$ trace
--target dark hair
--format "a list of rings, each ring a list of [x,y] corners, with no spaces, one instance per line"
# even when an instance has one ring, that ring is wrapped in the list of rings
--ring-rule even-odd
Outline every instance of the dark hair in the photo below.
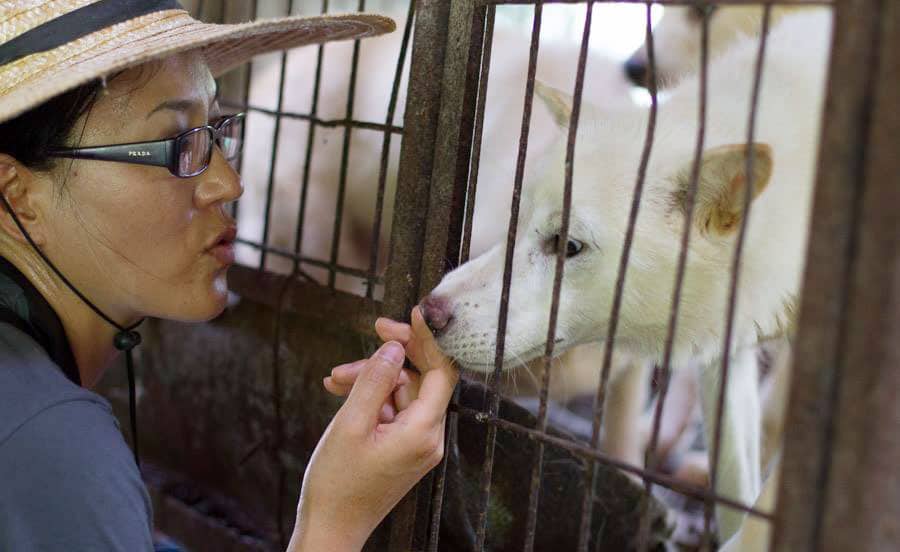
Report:
[[[52,170],[57,159],[48,156],[50,150],[74,146],[76,130],[75,125],[92,107],[97,100],[99,93],[111,82],[126,79],[132,86],[127,93],[135,92],[159,72],[158,62],[151,61],[132,69],[123,70],[108,76],[105,82],[97,79],[57,96],[11,120],[0,123],[0,152],[10,155],[27,167],[37,170]]]
[[[0,123],[0,152],[10,155],[29,168],[40,170],[48,170],[53,168],[53,159],[47,156],[52,149],[69,146],[76,123],[93,105],[102,86],[101,81],[97,80],[61,94],[13,119]]]

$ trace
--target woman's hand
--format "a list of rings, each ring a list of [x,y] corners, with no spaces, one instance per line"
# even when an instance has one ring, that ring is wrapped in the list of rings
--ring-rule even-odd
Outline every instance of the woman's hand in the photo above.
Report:
[[[324,384],[331,393],[349,396],[330,424],[314,452],[305,474],[298,512],[297,522],[289,550],[359,550],[377,525],[419,479],[438,464],[443,455],[445,411],[459,376],[449,359],[440,352],[418,309],[413,309],[412,326],[384,319],[377,320],[376,330],[385,343],[371,358],[336,368]],[[422,373],[416,374],[402,370],[404,352]]]

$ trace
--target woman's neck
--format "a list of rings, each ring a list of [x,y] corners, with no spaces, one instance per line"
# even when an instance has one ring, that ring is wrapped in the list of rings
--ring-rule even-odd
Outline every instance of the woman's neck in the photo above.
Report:
[[[52,270],[36,253],[30,250],[5,251],[2,255],[13,264],[31,283],[50,305],[60,319],[78,368],[82,385],[87,388],[92,388],[99,382],[106,368],[119,355],[113,344],[113,339],[118,330],[102,318],[80,299]]]

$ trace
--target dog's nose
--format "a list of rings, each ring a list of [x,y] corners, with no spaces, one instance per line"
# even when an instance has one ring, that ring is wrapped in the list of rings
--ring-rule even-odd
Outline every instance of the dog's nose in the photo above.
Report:
[[[624,69],[627,76],[632,83],[639,86],[646,86],[647,71],[647,67],[644,62],[631,57],[624,63]]]
[[[451,304],[450,300],[447,297],[431,294],[424,298],[420,304],[423,317],[426,323],[435,335],[438,336],[446,330],[453,318]]]

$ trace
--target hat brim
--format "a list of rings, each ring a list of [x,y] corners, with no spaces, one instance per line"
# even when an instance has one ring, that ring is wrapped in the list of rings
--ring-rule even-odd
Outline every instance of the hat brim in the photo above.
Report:
[[[56,96],[93,80],[154,60],[189,51],[201,50],[213,74],[217,77],[262,53],[333,41],[359,39],[391,32],[395,29],[395,21],[384,16],[369,14],[326,15],[309,17],[292,17],[228,25],[201,23],[179,9],[141,17],[109,28],[48,52],[34,55],[0,69],[0,122],[11,119]]]

